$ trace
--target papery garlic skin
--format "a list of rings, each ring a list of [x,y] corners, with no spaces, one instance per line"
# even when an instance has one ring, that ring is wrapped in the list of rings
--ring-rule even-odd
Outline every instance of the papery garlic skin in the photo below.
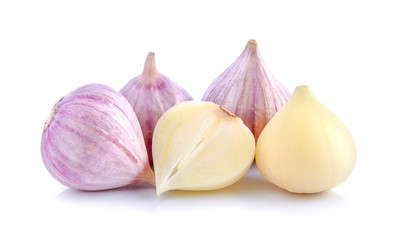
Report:
[[[249,40],[244,50],[234,63],[223,72],[218,78],[214,80],[205,93],[202,99],[204,101],[210,101],[222,106],[241,118],[253,133],[256,141],[263,129],[276,112],[289,100],[290,93],[268,69],[262,59],[255,40]]]
[[[263,177],[278,186],[291,192],[300,193],[316,193],[330,189],[345,181],[351,173],[354,167],[356,160],[356,147],[352,136],[344,125],[328,108],[318,101],[307,86],[298,86],[295,90],[291,98],[275,115],[262,132],[257,142],[255,161]]]
[[[65,96],[55,105],[48,120],[45,125],[42,137],[41,150],[43,162],[53,177],[63,184],[74,189],[92,191],[103,190],[125,186],[134,183],[154,183],[154,175],[150,167],[141,129],[138,121],[128,101],[118,92],[107,86],[99,84],[91,84],[79,88]]]
[[[157,71],[155,63],[155,55],[153,52],[149,52],[147,56],[142,74],[129,81],[120,91],[127,99],[133,108],[141,125],[150,162],[152,162],[152,138],[154,129],[157,122],[161,115],[171,107],[182,102],[192,100],[192,97],[181,87],[164,75],[161,74]]]
[[[209,102],[202,102],[188,101],[177,105],[165,112],[156,125],[153,138],[153,157],[156,176],[156,189],[158,195],[169,190],[210,190],[222,188],[232,184],[241,178],[247,171],[252,164],[255,151],[255,139],[250,131],[239,118],[216,104]]]

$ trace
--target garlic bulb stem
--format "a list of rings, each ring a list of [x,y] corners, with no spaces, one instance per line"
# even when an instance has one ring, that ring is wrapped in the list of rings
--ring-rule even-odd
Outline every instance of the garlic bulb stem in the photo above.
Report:
[[[149,52],[147,55],[145,62],[143,71],[139,80],[140,83],[151,85],[154,85],[162,81],[161,75],[158,71],[156,67],[155,54],[154,52]]]

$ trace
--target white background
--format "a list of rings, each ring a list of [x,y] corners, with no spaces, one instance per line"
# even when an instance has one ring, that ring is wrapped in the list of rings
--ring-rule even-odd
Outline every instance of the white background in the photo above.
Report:
[[[396,148],[397,15],[396,1],[248,1],[76,1],[0,1],[0,108],[1,114],[0,123],[0,192],[0,239],[146,239],[150,238],[195,239],[204,238],[233,239],[363,239],[397,239]],[[90,83],[104,83],[118,90],[130,79],[141,73],[147,52],[155,51],[158,70],[188,90],[195,100],[199,100],[210,83],[237,58],[250,38],[257,39],[263,57],[268,66],[286,87],[292,92],[297,85],[304,84],[345,123],[354,137],[358,148],[358,160],[354,171],[346,182],[330,191],[313,195],[298,195],[285,192],[266,182],[254,167],[240,182],[222,190],[196,193],[173,192],[157,197],[154,188],[143,186],[100,192],[79,192],[63,186],[50,176],[41,161],[40,144],[43,125],[54,103],[62,96],[80,86]]]

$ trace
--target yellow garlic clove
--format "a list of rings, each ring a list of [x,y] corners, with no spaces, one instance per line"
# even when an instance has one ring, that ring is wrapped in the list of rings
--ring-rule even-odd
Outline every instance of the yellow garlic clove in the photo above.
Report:
[[[255,159],[258,167],[264,178],[276,185],[291,192],[300,193],[315,193],[330,189],[345,181],[352,171],[354,167],[356,159],[356,149],[354,141],[350,133],[344,125],[328,108],[318,101],[307,86],[298,86],[290,99],[274,116],[262,132],[257,143]]]
[[[251,132],[244,124],[241,119],[220,106],[210,102],[202,102],[188,101],[174,106],[164,113],[156,125],[153,137],[153,159],[156,176],[156,187],[158,195],[169,190],[210,190],[222,188],[232,184],[241,178],[252,164],[255,152],[255,140]]]

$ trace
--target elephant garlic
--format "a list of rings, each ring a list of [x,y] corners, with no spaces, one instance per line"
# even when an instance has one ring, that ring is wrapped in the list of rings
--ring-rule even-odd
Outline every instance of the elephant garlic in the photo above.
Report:
[[[255,152],[255,140],[251,132],[244,124],[241,119],[220,106],[210,102],[202,102],[188,101],[176,105],[165,112],[156,124],[153,137],[153,159],[155,174],[157,195],[170,190],[210,190],[222,188],[232,184],[241,178],[252,164]]]
[[[231,66],[229,67],[216,79],[212,83],[206,91],[202,99],[204,101],[211,101],[227,109],[242,119],[252,132],[257,140],[263,129],[276,112],[289,100],[290,93],[281,83],[269,70],[262,59],[256,41],[254,40],[249,40],[243,52]]]
[[[315,193],[330,189],[345,181],[353,170],[356,159],[356,149],[354,141],[350,133],[344,125],[328,108],[318,101],[307,86],[298,86],[289,101],[277,112],[264,129],[257,142],[256,153],[255,157],[258,168],[265,179],[282,188],[294,193]]]

